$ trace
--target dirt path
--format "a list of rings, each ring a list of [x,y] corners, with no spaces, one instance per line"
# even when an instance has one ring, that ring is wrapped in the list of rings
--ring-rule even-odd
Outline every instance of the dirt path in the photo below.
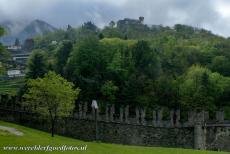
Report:
[[[7,131],[11,133],[12,134],[19,136],[23,136],[23,132],[21,132],[14,128],[10,127],[2,126],[0,124],[0,130]]]

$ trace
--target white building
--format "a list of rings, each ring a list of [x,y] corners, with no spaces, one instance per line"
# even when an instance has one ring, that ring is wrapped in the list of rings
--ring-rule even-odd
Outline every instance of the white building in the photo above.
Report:
[[[52,41],[51,44],[53,45],[57,45],[58,42],[56,41]]]
[[[15,77],[22,77],[26,75],[22,74],[20,70],[8,70],[7,73],[8,77],[12,78]]]
[[[16,46],[12,45],[14,46],[8,46],[7,49],[10,50],[21,50],[23,48],[20,46]]]

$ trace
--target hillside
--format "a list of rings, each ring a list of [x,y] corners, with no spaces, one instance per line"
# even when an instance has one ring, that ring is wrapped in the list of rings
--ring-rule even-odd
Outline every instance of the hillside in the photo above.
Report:
[[[7,21],[0,23],[0,24],[6,31],[6,35],[1,38],[0,37],[0,42],[1,42],[5,45],[10,45],[14,44],[16,38],[18,38],[22,44],[24,40],[28,38],[31,38],[37,35],[43,35],[49,32],[52,32],[56,30],[56,28],[49,24],[41,20],[35,20],[31,22],[22,21],[18,22],[17,21],[13,22],[11,21]]]
[[[169,109],[177,109],[188,110],[192,108],[214,111],[220,108],[229,106],[230,82],[230,45],[230,40],[214,34],[210,31],[200,28],[185,25],[177,24],[171,27],[158,25],[152,26],[147,25],[137,19],[127,19],[111,23],[102,29],[98,28],[92,22],[88,22],[77,28],[70,27],[66,30],[59,30],[48,34],[43,37],[39,37],[35,39],[37,49],[42,49],[48,53],[48,58],[58,62],[53,65],[57,73],[62,75],[81,89],[80,97],[80,101],[89,101],[96,97],[103,105],[107,102],[113,102],[117,105],[137,105],[148,108],[155,108],[163,106]],[[53,39],[58,42],[56,45],[52,44]],[[104,88],[112,93],[102,92]],[[110,87],[117,89],[117,91],[112,91]]]
[[[7,94],[13,96],[11,95],[16,95],[19,91],[22,86],[23,88],[24,83],[24,79],[19,78],[19,79],[4,80],[0,80],[0,94]]]

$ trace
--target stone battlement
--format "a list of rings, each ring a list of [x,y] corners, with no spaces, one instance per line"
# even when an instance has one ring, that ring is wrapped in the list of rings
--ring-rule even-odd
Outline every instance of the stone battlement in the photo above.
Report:
[[[164,108],[156,110],[148,111],[148,118],[146,115],[147,113],[146,108],[134,107],[132,107],[132,115],[130,111],[131,107],[129,105],[123,106],[118,107],[113,104],[111,105],[106,105],[106,106],[103,112],[102,112],[100,108],[99,109],[97,113],[97,117],[98,121],[109,122],[139,125],[158,127],[192,127],[198,124],[203,125],[210,124],[214,125],[215,124],[226,124],[230,122],[230,121],[225,121],[224,116],[224,111],[216,111],[216,115],[215,119],[210,119],[209,116],[209,112],[205,111],[191,111],[187,112],[187,117],[186,121],[181,120],[181,112],[179,109],[175,110],[171,110],[167,112],[169,112],[169,116],[164,119],[163,118]],[[93,120],[95,119],[95,111],[90,108],[88,103],[79,103],[77,109],[74,114],[74,117],[78,119]]]

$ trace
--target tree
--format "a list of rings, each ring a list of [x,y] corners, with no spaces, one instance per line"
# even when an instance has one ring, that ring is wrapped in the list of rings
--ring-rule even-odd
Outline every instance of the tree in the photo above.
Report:
[[[122,35],[125,35],[116,28],[114,27],[110,27],[113,25],[109,25],[111,26],[106,26],[102,31],[103,35],[107,38],[124,38],[124,36]]]
[[[185,76],[180,86],[179,92],[180,94],[182,106],[191,109],[191,108],[196,109],[204,109],[213,110],[215,107],[215,103],[214,105],[215,100],[215,96],[213,96],[218,94],[214,92],[214,86],[210,79],[211,71],[206,68],[199,66],[192,66],[188,71]]]
[[[154,88],[155,96],[157,103],[160,106],[165,106],[170,108],[177,109],[181,107],[179,103],[179,81],[176,80],[172,78],[172,76],[161,75],[155,82]]]
[[[1,43],[0,44],[0,75],[5,73],[6,67],[5,65],[7,61],[10,57],[10,53],[3,47]],[[0,37],[5,34],[3,33],[5,32],[3,28],[1,26],[0,28]]]
[[[115,24],[114,20],[113,22],[112,20],[109,24],[110,27],[113,28],[114,28]]]
[[[103,39],[104,37],[103,33],[101,33],[98,35],[99,39]]]
[[[217,72],[225,76],[230,76],[230,64],[229,59],[228,59],[224,56],[216,56],[212,61],[210,68],[212,71]]]
[[[28,51],[30,51],[34,49],[35,44],[34,39],[30,38],[29,38],[25,40],[23,46],[24,49]]]
[[[97,26],[93,23],[91,21],[84,23],[85,24],[81,27],[84,29],[89,30],[95,32],[99,31],[98,30]]]
[[[156,54],[150,47],[148,43],[148,42],[142,40],[137,42],[132,49],[132,54],[135,67],[138,72],[146,75],[152,78],[154,78],[158,76],[160,71],[160,63],[158,58]]]
[[[5,31],[4,32],[4,28],[0,27],[0,36],[2,36],[3,35]]]
[[[61,74],[62,76],[64,73],[64,68],[66,64],[71,52],[73,48],[73,45],[71,41],[63,41],[61,45],[58,48],[55,55],[56,61],[56,69],[57,73]]]
[[[117,92],[119,89],[116,85],[114,85],[113,81],[106,81],[101,88],[101,91],[102,95],[106,98],[104,99],[110,103],[114,103],[114,102],[116,98],[116,96],[115,96]]]
[[[230,77],[226,77],[221,75],[221,74],[215,72],[215,73],[210,74],[210,78],[209,76],[210,81],[212,84],[213,89],[213,93],[212,95],[214,96],[215,102],[216,107],[220,109],[223,109],[223,107],[228,106],[230,106]]]
[[[72,28],[72,26],[68,24],[67,27],[67,31],[71,30]]]
[[[103,83],[103,79],[106,68],[106,64],[107,64],[105,56],[105,51],[99,43],[98,39],[94,37],[89,37],[80,42],[77,47],[75,47],[68,61],[66,68],[66,77],[70,80],[79,85],[82,90],[82,94],[84,94],[84,99],[92,100],[93,98],[97,98],[98,93],[100,92],[101,84]]]
[[[121,93],[121,97],[124,99],[121,99],[123,105],[124,104],[135,105],[135,106],[146,107],[149,105],[151,105],[151,107],[154,103],[154,98],[153,84],[153,80],[150,79],[143,75],[136,74],[132,74],[129,78],[125,83],[122,88]]]
[[[39,77],[43,77],[48,71],[48,65],[47,58],[47,54],[42,50],[36,49],[38,50],[34,50],[28,60],[28,65],[27,70],[26,77],[31,79],[35,79]]]
[[[141,17],[140,15],[139,20],[142,24],[144,21],[144,17],[142,16]]]
[[[0,75],[4,74],[5,72],[5,68],[2,63],[1,61],[0,64]]]
[[[74,108],[74,104],[80,91],[77,87],[77,89],[72,88],[74,87],[73,83],[69,82],[63,78],[59,75],[58,75],[53,72],[49,72],[42,78],[32,79],[28,81],[27,86],[28,84],[28,90],[26,94],[24,96],[25,100],[24,105],[33,111],[38,113],[45,117],[48,116],[49,119],[51,123],[51,134],[53,138],[55,131],[55,127],[57,119],[65,116],[69,116],[73,110]]]

